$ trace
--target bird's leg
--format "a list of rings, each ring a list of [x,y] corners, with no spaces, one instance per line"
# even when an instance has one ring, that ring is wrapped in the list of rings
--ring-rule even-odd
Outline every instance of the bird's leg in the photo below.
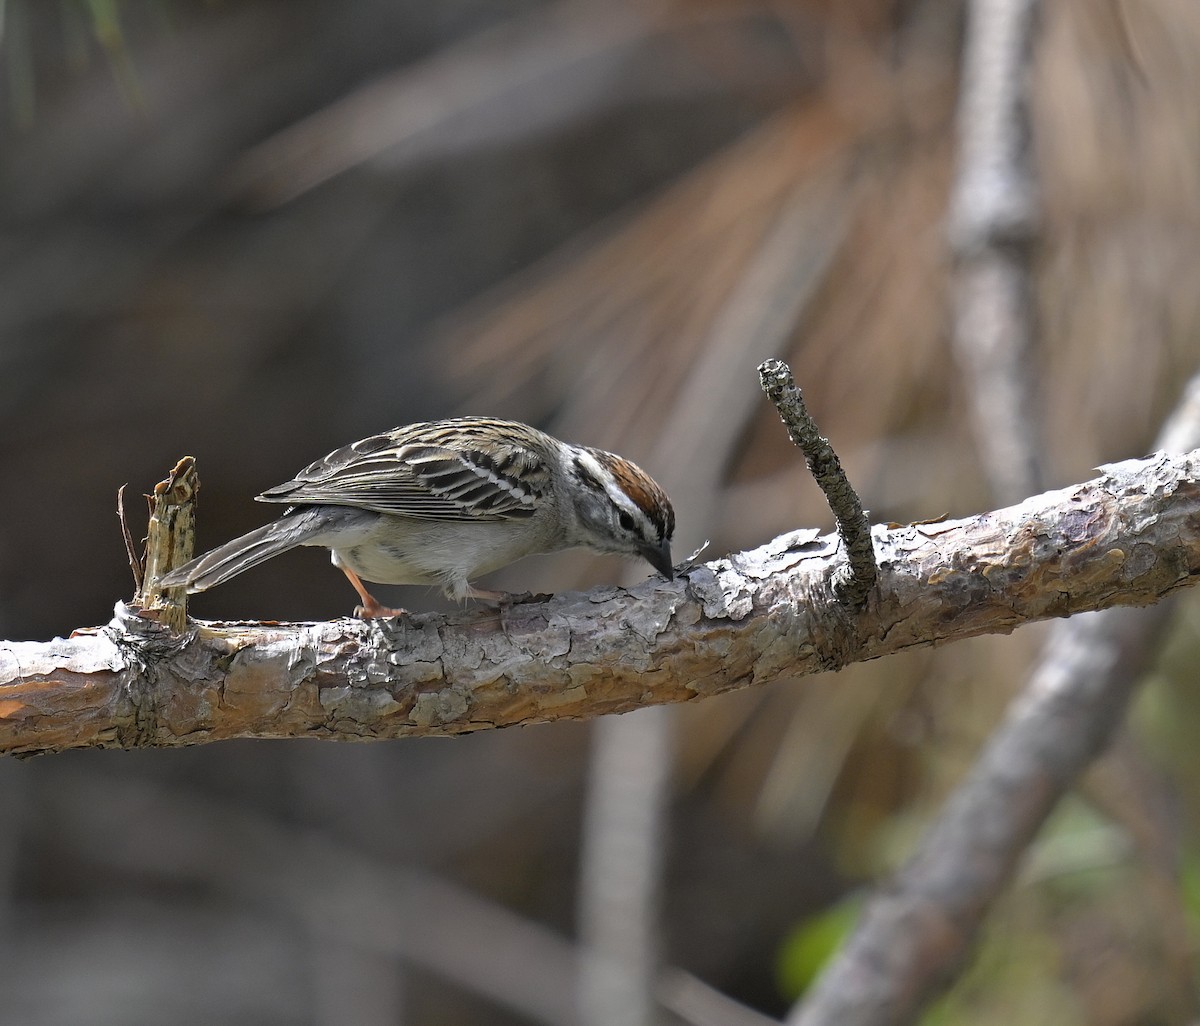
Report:
[[[339,566],[362,600],[362,604],[356,607],[354,615],[360,618],[382,618],[408,615],[407,611],[401,608],[393,608],[382,605],[368,592],[359,576],[352,570],[345,566]]]

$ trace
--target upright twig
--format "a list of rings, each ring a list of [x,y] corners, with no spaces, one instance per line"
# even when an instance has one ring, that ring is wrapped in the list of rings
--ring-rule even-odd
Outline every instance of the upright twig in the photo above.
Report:
[[[834,591],[840,600],[853,607],[860,607],[877,581],[878,571],[872,541],[870,524],[859,498],[850,483],[835,452],[827,440],[821,436],[787,364],[773,358],[759,365],[760,385],[778,410],[792,440],[802,451],[809,469],[825,496],[834,515],[837,531],[846,550],[847,564],[834,573]]]
[[[141,613],[162,623],[173,631],[181,632],[186,624],[186,588],[180,587],[163,589],[159,582],[163,576],[191,559],[194,549],[195,517],[195,501],[199,486],[194,457],[184,456],[166,478],[155,486],[152,501],[152,511],[148,527],[144,578],[134,601]]]
[[[117,499],[117,513],[128,562],[134,579],[135,587],[135,593],[140,593],[144,585],[144,578],[142,560],[137,551],[133,537],[128,524],[124,501],[124,495],[128,484],[122,484],[118,490]]]

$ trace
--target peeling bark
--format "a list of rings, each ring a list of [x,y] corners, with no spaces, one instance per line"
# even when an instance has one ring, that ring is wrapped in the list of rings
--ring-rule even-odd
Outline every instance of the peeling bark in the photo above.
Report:
[[[807,530],[785,534],[761,547],[684,570],[673,583],[655,579],[629,590],[604,588],[504,606],[386,620],[283,624],[192,621],[186,634],[174,634],[119,603],[113,622],[47,643],[0,643],[0,752],[22,756],[81,747],[173,746],[240,737],[308,737],[349,740],[456,734],[497,727],[622,712],[646,705],[685,701],[782,678],[803,676],[919,646],[1011,630],[1026,622],[1112,606],[1149,604],[1200,575],[1200,455],[1200,451],[1110,465],[1094,480],[964,520],[873,529],[880,579],[862,610],[853,611],[833,599],[830,581],[842,560],[835,537]]]

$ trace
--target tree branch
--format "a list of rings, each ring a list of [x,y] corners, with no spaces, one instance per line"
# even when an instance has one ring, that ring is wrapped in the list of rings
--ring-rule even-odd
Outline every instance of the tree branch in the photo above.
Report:
[[[1037,496],[1009,509],[939,524],[874,529],[880,583],[864,610],[850,611],[831,595],[837,541],[808,530],[783,535],[763,547],[685,570],[674,583],[653,579],[630,590],[606,588],[502,607],[384,621],[283,624],[196,622],[179,636],[119,605],[113,622],[50,643],[0,643],[0,752],[24,755],[82,747],[172,746],[238,737],[310,737],[354,740],[461,733],[510,725],[622,712],[650,704],[684,701],[786,677],[802,676],[924,645],[1010,630],[1026,622],[1112,606],[1149,604],[1200,575],[1200,455],[1200,451],[1109,465],[1090,482]]]

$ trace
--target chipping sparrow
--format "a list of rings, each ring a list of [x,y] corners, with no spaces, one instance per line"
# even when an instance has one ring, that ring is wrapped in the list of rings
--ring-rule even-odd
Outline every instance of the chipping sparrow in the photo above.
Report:
[[[673,509],[665,492],[635,464],[605,451],[565,443],[522,423],[484,418],[464,418],[407,425],[342,447],[302,470],[294,479],[261,494],[257,500],[290,504],[281,518],[217,548],[164,576],[164,587],[186,586],[189,593],[202,592],[280,553],[300,545],[326,547],[363,600],[356,614],[368,617],[403,613],[380,605],[366,589],[361,580],[392,584],[438,584],[454,599],[499,597],[470,587],[470,579],[529,555],[583,546],[601,552],[642,556],[669,580],[673,575],[670,546],[674,525]]]

